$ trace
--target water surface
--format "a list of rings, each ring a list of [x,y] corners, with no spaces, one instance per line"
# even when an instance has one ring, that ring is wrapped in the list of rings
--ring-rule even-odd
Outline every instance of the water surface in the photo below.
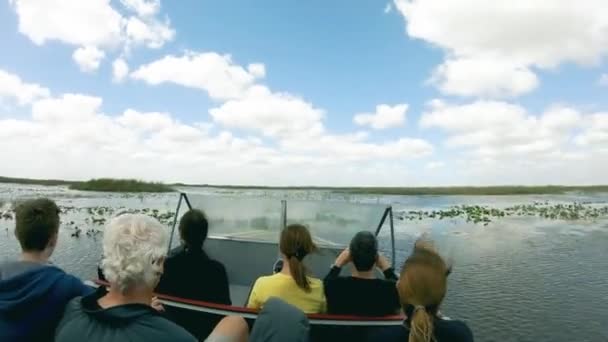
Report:
[[[471,326],[478,341],[608,341],[608,222],[606,218],[576,221],[549,220],[533,217],[508,217],[494,220],[486,226],[466,222],[461,219],[432,220],[428,219],[409,221],[395,220],[397,264],[401,264],[409,252],[414,240],[423,233],[429,234],[437,243],[442,253],[454,263],[454,271],[449,279],[449,291],[442,310],[449,316],[464,320]],[[455,205],[484,205],[500,208],[537,202],[566,203],[581,202],[602,205],[608,201],[607,194],[582,195],[578,194],[542,196],[392,196],[339,194],[328,191],[245,190],[223,189],[185,188],[189,193],[274,199],[309,200],[328,200],[327,205],[331,209],[331,201],[344,201],[370,204],[392,205],[395,211],[446,209]],[[61,187],[52,187],[0,184],[0,212],[8,208],[14,201],[24,198],[43,196],[51,197],[64,207],[84,208],[101,206],[114,208],[116,212],[129,209],[157,209],[162,212],[174,211],[177,204],[177,194],[132,195],[77,192]],[[89,215],[86,210],[73,210],[62,216],[59,246],[53,257],[55,263],[83,278],[93,278],[100,255],[100,235],[88,237],[83,233],[88,229],[102,230],[104,226],[87,223]],[[0,260],[14,257],[18,252],[18,246],[13,236],[13,220],[0,219]],[[388,229],[381,232],[381,245],[386,250],[389,245]],[[71,237],[76,227],[83,230],[80,238]]]

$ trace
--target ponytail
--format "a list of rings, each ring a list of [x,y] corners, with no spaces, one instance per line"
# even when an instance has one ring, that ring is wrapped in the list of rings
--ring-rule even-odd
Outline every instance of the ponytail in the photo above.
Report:
[[[310,283],[307,277],[307,271],[304,265],[301,260],[294,256],[289,258],[289,265],[291,274],[297,285],[299,287],[307,292],[311,291],[310,290]]]
[[[410,329],[408,342],[428,342],[435,341],[434,334],[433,317],[428,313],[424,307],[420,306],[416,306],[412,314],[410,321]]]
[[[311,290],[310,282],[307,276],[308,271],[302,261],[309,254],[313,252],[317,249],[308,230],[305,226],[298,224],[291,224],[282,231],[280,241],[280,249],[282,254],[287,258],[289,265],[291,275],[298,287],[307,292]]]

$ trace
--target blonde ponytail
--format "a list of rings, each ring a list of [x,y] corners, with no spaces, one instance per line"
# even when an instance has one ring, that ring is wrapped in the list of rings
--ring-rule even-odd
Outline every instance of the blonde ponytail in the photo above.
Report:
[[[417,307],[412,314],[410,321],[410,329],[408,342],[428,342],[435,341],[434,334],[433,317],[422,307]]]

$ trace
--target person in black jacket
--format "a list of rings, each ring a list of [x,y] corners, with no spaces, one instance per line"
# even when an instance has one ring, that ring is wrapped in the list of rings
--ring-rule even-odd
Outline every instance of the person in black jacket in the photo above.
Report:
[[[183,215],[179,224],[179,232],[182,242],[182,246],[173,249],[165,262],[165,270],[156,292],[164,294],[185,298],[222,304],[231,305],[229,286],[226,270],[221,263],[210,258],[202,249],[208,233],[208,222],[202,210],[192,209]]]
[[[355,235],[351,241],[350,246],[339,255],[324,281],[324,285],[329,314],[340,314],[364,316],[382,316],[396,314],[400,308],[399,298],[396,288],[397,277],[388,260],[383,256],[378,254],[378,246],[376,237],[369,231],[361,231]],[[342,267],[351,262],[353,266],[352,276],[343,277],[339,276]],[[377,279],[375,272],[375,267],[383,272],[385,279]]]
[[[179,232],[182,244],[171,251],[165,262],[164,271],[156,291],[158,293],[177,297],[221,304],[231,305],[229,286],[226,270],[221,263],[210,258],[203,250],[203,246],[208,234],[208,222],[206,216],[201,210],[193,209],[185,213],[182,217],[179,224]],[[174,308],[167,308],[167,317],[185,328],[191,333],[200,339],[204,339],[219,321],[218,318],[200,317],[182,309]]]

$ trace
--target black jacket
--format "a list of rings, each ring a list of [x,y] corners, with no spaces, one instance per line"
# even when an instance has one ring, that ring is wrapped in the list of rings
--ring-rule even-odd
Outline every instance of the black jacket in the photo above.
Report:
[[[229,305],[231,304],[229,285],[225,269],[222,264],[208,257],[204,251],[187,251],[182,246],[171,251],[164,265],[164,273],[156,290],[157,293],[189,299]],[[220,316],[195,313],[189,310],[174,307],[166,306],[166,317],[183,327],[200,340],[204,340],[211,332],[219,321]]]
[[[203,250],[195,251],[187,250],[182,247],[178,247],[171,252],[164,265],[164,273],[157,288],[157,293],[179,297],[222,304],[231,305],[229,286],[226,271],[222,264],[208,257]]]
[[[194,337],[182,328],[163,317],[148,305],[140,304],[132,304],[122,305],[106,309],[101,308],[98,304],[99,294],[93,294],[85,297],[77,297],[68,304],[62,320],[57,328],[55,338],[55,342],[111,342],[115,341],[134,342],[158,342],[162,341],[191,342],[197,341]]]
[[[385,279],[365,279],[353,277],[343,277],[339,276],[341,268],[333,266],[327,275],[324,280],[324,287],[329,313],[334,314],[365,316],[383,316],[396,314],[400,308],[400,302],[396,287],[397,277],[391,267],[384,272]]]

